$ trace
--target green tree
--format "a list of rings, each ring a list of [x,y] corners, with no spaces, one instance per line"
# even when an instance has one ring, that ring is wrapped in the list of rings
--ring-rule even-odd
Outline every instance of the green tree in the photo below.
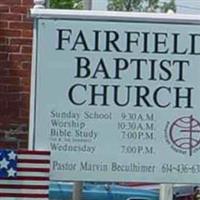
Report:
[[[83,8],[83,4],[82,0],[50,0],[50,8],[66,9],[81,9]]]
[[[171,0],[168,2],[161,3],[160,0],[109,0],[108,6],[108,10],[123,11],[130,11],[149,12],[166,12],[170,9],[174,11],[174,12],[176,11],[176,7],[175,0]]]
[[[162,7],[161,8],[162,13],[163,12],[167,12],[169,10],[174,10],[172,11],[176,12],[176,4],[175,0],[172,0],[168,3],[164,2]]]

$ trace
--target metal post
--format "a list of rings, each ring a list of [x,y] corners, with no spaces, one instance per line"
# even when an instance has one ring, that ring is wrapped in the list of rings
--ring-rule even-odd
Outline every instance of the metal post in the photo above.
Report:
[[[50,8],[50,0],[46,0],[46,5],[45,6],[46,8]]]
[[[87,10],[91,10],[92,8],[92,0],[83,0],[84,9]]]
[[[160,198],[158,199],[163,200],[173,200],[173,185],[171,184],[160,184]]]
[[[73,195],[72,199],[75,200],[81,200],[81,196],[82,190],[83,185],[82,182],[78,181],[80,182],[75,182],[74,184]]]
[[[33,27],[33,32],[32,57],[31,77],[31,88],[30,105],[30,110],[29,127],[29,133],[28,148],[29,150],[33,150],[34,146],[33,147],[34,135],[34,122],[35,108],[34,110],[35,104],[35,97],[34,99],[35,93],[35,84],[36,68],[35,70],[36,62],[36,57],[35,59],[36,53],[36,47],[37,41],[36,35],[37,37],[36,23],[36,19],[34,19],[34,24],[33,22],[34,29]],[[45,0],[33,0],[34,4],[33,8],[36,9],[40,8],[44,8]]]
[[[83,186],[83,182],[79,181],[75,181],[77,182],[74,182],[73,194],[72,199],[75,200],[81,200],[81,195]],[[83,0],[83,5],[85,10],[91,10],[92,6],[92,0]]]
[[[161,184],[160,187],[160,200],[173,200],[173,185],[171,184]],[[174,12],[172,10],[168,10],[167,14],[174,14]]]

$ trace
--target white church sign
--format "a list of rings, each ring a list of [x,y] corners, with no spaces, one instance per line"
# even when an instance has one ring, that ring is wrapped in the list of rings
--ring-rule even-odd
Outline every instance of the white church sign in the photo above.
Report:
[[[199,183],[200,167],[199,159],[200,155],[200,32],[199,21],[196,16],[165,15],[118,13],[118,15],[106,12],[96,12],[67,11],[32,9],[32,15],[36,20],[35,41],[35,53],[33,65],[33,71],[35,75],[32,82],[32,110],[31,115],[32,141],[34,149],[48,149],[52,151],[51,175],[52,180],[116,181],[126,181]]]

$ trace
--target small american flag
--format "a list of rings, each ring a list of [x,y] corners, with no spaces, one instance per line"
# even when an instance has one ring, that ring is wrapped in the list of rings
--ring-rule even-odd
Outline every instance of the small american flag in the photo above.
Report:
[[[42,200],[48,200],[49,179],[50,163],[50,152],[44,151],[37,151],[19,150],[15,152],[6,150],[1,150],[0,153],[0,200],[36,200],[34,199]],[[13,163],[16,162],[16,165]]]

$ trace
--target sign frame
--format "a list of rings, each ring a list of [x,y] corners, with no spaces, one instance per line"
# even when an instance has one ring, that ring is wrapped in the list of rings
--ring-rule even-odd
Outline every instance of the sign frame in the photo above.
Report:
[[[31,15],[34,19],[34,26],[33,49],[32,69],[31,84],[31,91],[30,106],[29,139],[29,149],[35,149],[35,127],[36,113],[35,115],[36,99],[35,95],[36,93],[36,85],[37,61],[36,63],[37,58],[38,38],[37,28],[38,24],[38,20],[43,19],[64,19],[85,20],[102,21],[117,21],[124,22],[128,21],[141,22],[146,21],[144,22],[158,23],[162,22],[163,23],[181,24],[196,25],[200,25],[200,15],[186,15],[170,14],[141,13],[137,13],[119,12],[97,11],[81,11],[71,10],[37,9],[31,9]],[[144,182],[143,180],[140,181]]]

